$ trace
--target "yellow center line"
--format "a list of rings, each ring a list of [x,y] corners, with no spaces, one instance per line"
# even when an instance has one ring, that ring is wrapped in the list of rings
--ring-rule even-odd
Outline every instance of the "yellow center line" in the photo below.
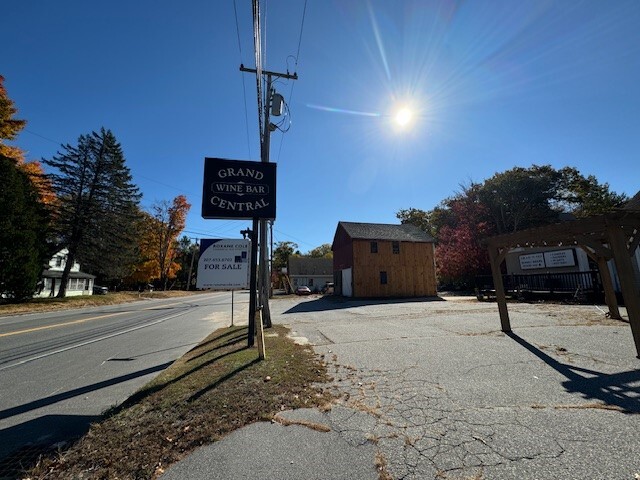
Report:
[[[43,330],[55,328],[87,322],[93,320],[131,313],[131,311],[127,311],[123,312],[119,312],[97,316],[61,323],[27,329],[4,333],[0,334],[0,338],[5,337],[27,333]],[[177,305],[185,304],[187,302],[176,302],[174,303],[144,308],[143,310],[156,310]]]
[[[0,338],[10,336],[27,333],[43,330],[61,327],[69,325],[78,324],[93,320],[124,314],[129,312],[115,312],[117,313],[108,314],[92,317],[82,319],[78,320],[55,324],[27,329],[4,333],[0,334]]]

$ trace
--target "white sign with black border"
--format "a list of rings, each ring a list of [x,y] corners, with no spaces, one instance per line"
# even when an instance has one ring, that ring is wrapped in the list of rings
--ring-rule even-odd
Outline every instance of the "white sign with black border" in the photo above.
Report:
[[[215,289],[224,290],[245,289],[249,288],[250,258],[251,241],[244,239],[202,239],[200,245],[200,257],[198,262],[197,279],[197,289]]]

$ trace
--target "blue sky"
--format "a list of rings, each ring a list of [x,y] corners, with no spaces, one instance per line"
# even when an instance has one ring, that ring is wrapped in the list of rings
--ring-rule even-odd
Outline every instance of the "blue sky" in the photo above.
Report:
[[[402,208],[430,209],[470,181],[479,181],[517,165],[550,164],[557,168],[570,165],[607,183],[618,193],[635,194],[640,188],[640,8],[638,0],[534,1],[454,1],[446,0],[386,1],[307,0],[304,18],[305,0],[262,0],[263,64],[268,70],[297,72],[299,81],[278,81],[275,88],[288,100],[292,123],[288,132],[272,134],[271,160],[278,163],[278,211],[274,229],[274,241],[295,241],[303,252],[332,240],[338,220],[396,224],[395,213]],[[237,238],[248,221],[203,220],[200,213],[204,156],[259,161],[256,77],[239,71],[239,64],[254,68],[251,0],[131,1],[28,0],[4,6],[0,20],[0,70],[10,97],[29,124],[14,143],[27,151],[29,159],[51,158],[62,143],[76,143],[78,136],[103,127],[111,129],[121,143],[134,178],[144,195],[143,207],[184,193],[192,204],[185,234],[195,238]],[[414,122],[402,129],[393,123],[393,114],[402,104],[414,111]]]

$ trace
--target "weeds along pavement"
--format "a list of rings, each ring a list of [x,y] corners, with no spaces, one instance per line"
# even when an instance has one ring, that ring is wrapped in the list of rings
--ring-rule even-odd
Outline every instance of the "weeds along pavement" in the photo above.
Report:
[[[513,334],[500,333],[497,306],[492,303],[480,303],[470,299],[373,302],[313,298],[300,301],[286,300],[273,302],[274,321],[291,326],[294,336],[306,339],[324,358],[334,379],[330,385],[338,399],[322,421],[354,444],[373,443],[378,451],[374,459],[381,478],[408,479],[555,479],[578,478],[632,479],[640,473],[640,437],[640,361],[636,357],[628,323],[607,319],[599,308],[589,305],[511,304]]]

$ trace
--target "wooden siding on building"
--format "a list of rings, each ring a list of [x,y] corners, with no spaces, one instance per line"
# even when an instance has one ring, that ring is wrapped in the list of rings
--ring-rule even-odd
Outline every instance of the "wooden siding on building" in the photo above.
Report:
[[[333,268],[334,272],[349,268],[353,266],[353,259],[352,240],[347,234],[342,226],[338,226],[337,232],[336,232],[332,248],[333,252]]]
[[[434,244],[429,242],[425,243],[417,242],[400,242],[400,254],[393,254],[392,241],[377,240],[378,253],[371,253],[371,240],[353,240],[353,296],[358,297],[410,297],[433,296],[437,294],[434,261]],[[387,284],[381,284],[380,272],[386,272]]]

